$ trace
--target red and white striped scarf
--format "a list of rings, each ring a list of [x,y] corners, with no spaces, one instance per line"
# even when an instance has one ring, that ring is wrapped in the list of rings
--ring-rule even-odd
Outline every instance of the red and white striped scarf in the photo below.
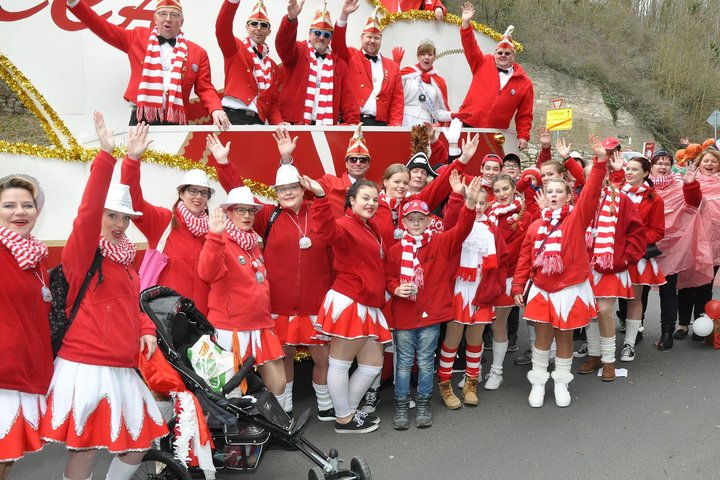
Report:
[[[191,234],[195,237],[205,236],[209,231],[209,218],[207,212],[203,211],[199,216],[192,213],[186,206],[183,201],[179,201],[177,207],[177,211],[184,221]]]
[[[316,116],[317,125],[333,125],[334,121],[333,108],[333,85],[334,67],[332,53],[328,50],[321,70],[318,75],[317,67],[318,63],[314,49],[308,41],[309,77],[306,92],[305,105],[303,118],[305,124],[310,124],[312,120],[312,113],[316,98],[316,87],[318,90]]]
[[[44,258],[48,256],[48,248],[35,237],[31,235],[26,239],[14,231],[8,228],[0,226],[0,242],[11,252],[21,269],[25,270],[33,268]]]
[[[590,262],[591,267],[596,266],[602,270],[612,268],[614,261],[614,246],[616,229],[620,203],[620,194],[613,188],[605,187],[601,194],[600,205],[595,221],[591,224],[586,233],[586,244],[588,249],[592,248],[592,252]]]
[[[513,218],[512,213],[519,212],[522,207],[522,202],[520,197],[516,195],[511,203],[507,205],[500,205],[499,202],[495,202],[490,205],[487,215],[490,222],[497,226],[499,217],[506,214],[508,223],[513,223],[518,220]]]
[[[244,231],[237,228],[232,221],[227,221],[225,229],[231,239],[237,243],[240,247],[248,252],[252,252],[258,244],[259,235],[254,230]]]
[[[101,234],[99,244],[103,256],[115,262],[126,266],[130,264],[134,261],[137,252],[135,244],[129,240],[129,239],[125,234],[118,243],[113,244]]]
[[[401,205],[402,199],[391,197],[383,190],[379,194],[379,201],[383,202],[395,213],[399,212],[399,208]]]
[[[412,236],[406,231],[401,240],[401,245],[402,251],[400,265],[400,279],[402,283],[414,283],[420,289],[424,288],[424,271],[418,259],[418,250],[428,244],[432,237],[432,232],[427,230],[419,236]],[[416,295],[412,295],[408,297],[412,301],[416,300]]]
[[[640,205],[644,199],[643,193],[647,191],[650,187],[646,180],[641,185],[637,186],[633,186],[627,183],[622,187],[622,191],[626,193],[627,195],[632,201],[635,205]]]
[[[497,267],[497,262],[495,238],[489,226],[487,216],[484,215],[477,217],[470,233],[463,242],[462,247],[458,271],[456,277],[469,282],[475,282],[477,279],[478,268],[484,271]]]
[[[165,99],[161,51],[156,28],[151,31],[148,41],[136,102],[138,120],[144,119],[151,122],[158,121],[165,121],[180,124],[187,124],[187,120],[183,100],[182,84],[183,67],[187,59],[188,48],[182,32],[176,37],[176,43],[170,57],[171,64],[170,83]]]
[[[672,174],[651,177],[654,187],[655,191],[663,190],[673,182],[676,176],[677,175],[670,173]]]
[[[553,210],[546,208],[542,210],[541,214],[542,222],[539,226],[534,244],[534,266],[541,269],[542,273],[547,275],[563,273],[564,267],[561,252],[562,232],[558,224],[564,220],[573,209],[573,205],[566,205],[561,208]]]
[[[254,46],[261,55],[263,55],[263,59],[260,60],[259,55],[255,52],[253,43],[248,36],[247,38],[243,40],[243,43],[250,54],[253,60],[254,69],[253,73],[258,87],[258,97],[272,84],[272,64],[269,57],[269,49],[266,44]]]

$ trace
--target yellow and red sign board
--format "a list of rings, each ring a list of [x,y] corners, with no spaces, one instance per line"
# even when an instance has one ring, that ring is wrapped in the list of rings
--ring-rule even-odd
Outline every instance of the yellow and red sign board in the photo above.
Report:
[[[546,111],[546,128],[550,131],[555,131],[572,130],[572,108],[561,108],[559,109],[551,109]]]

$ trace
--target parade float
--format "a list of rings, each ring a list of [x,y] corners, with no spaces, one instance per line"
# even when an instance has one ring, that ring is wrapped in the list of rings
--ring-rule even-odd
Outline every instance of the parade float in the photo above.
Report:
[[[28,142],[11,143],[0,140],[0,177],[15,173],[25,173],[38,179],[48,200],[33,233],[51,247],[50,266],[59,263],[59,253],[69,233],[97,145],[92,119],[93,110],[102,112],[119,145],[116,156],[121,157],[128,128],[129,107],[122,97],[129,75],[126,55],[102,41],[84,27],[67,9],[65,0],[5,0],[0,7],[0,77],[42,125],[50,146],[41,146]],[[359,9],[349,20],[348,44],[359,46],[359,38],[366,19],[377,5],[384,29],[382,51],[386,56],[395,45],[406,50],[403,66],[415,63],[415,50],[421,39],[431,38],[437,46],[436,70],[447,79],[451,109],[460,106],[470,81],[470,71],[460,47],[460,17],[450,14],[441,22],[435,21],[433,12],[419,11],[390,13],[376,0],[363,0]],[[152,148],[144,158],[142,181],[146,198],[154,204],[170,206],[176,198],[175,189],[184,171],[193,168],[203,168],[215,179],[214,161],[205,148],[205,135],[216,130],[196,98],[190,107],[190,126],[151,127]],[[278,157],[271,126],[238,126],[220,134],[221,142],[232,142],[230,160],[239,170],[257,195],[271,199]],[[343,173],[345,151],[355,128],[351,126],[324,127],[295,126],[287,128],[300,139],[294,157],[299,171],[312,177]],[[214,27],[221,0],[185,0],[183,30],[188,38],[208,49],[214,84],[221,94],[224,81],[223,58],[216,41]],[[409,159],[409,127],[369,127],[363,131],[372,156],[369,178],[377,180],[388,164]],[[155,0],[86,0],[97,13],[117,25],[127,28],[151,25]],[[476,173],[483,154],[516,150],[515,131],[481,130],[481,145],[469,168]],[[500,34],[473,21],[480,47],[485,51],[493,51]],[[315,10],[322,7],[321,0],[308,0],[299,19],[301,38],[305,35]],[[270,0],[265,3],[274,27],[278,25],[287,8],[284,0]],[[244,22],[255,3],[242,0],[235,22],[235,35],[244,36]],[[333,19],[337,19],[341,9],[341,0],[330,0],[327,5]],[[143,249],[144,237],[132,227],[128,235]],[[211,200],[211,206],[221,203],[225,196],[221,193]],[[273,46],[276,27],[266,43]]]

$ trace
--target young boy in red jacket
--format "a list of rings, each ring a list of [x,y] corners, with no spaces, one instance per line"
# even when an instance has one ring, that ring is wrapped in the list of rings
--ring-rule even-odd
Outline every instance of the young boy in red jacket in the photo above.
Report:
[[[393,294],[392,311],[394,320],[393,331],[396,358],[393,429],[404,430],[409,428],[410,376],[414,361],[417,355],[418,375],[416,424],[418,428],[430,427],[432,423],[431,399],[434,380],[434,357],[440,330],[440,323],[453,319],[452,291],[448,279],[457,265],[450,260],[458,256],[463,241],[472,229],[478,195],[482,187],[478,176],[465,189],[465,203],[456,226],[448,231],[434,235],[427,229],[431,221],[429,208],[424,201],[414,200],[404,205],[402,222],[405,229],[404,237],[390,249],[386,261],[386,288]]]

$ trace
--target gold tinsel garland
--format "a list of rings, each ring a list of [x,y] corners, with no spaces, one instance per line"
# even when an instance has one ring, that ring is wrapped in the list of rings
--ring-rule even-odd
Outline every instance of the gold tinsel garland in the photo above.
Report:
[[[436,21],[434,12],[425,10],[411,10],[403,12],[391,13],[382,5],[381,0],[370,0],[374,7],[379,7],[379,11],[383,16],[379,22],[382,28],[399,21],[408,21],[423,20]],[[475,21],[471,21],[472,27],[477,31],[498,41],[502,38],[502,34],[485,25],[479,23]],[[462,18],[454,14],[449,13],[444,17],[444,22],[461,26],[462,22]],[[513,40],[517,53],[523,52],[523,45]]]

